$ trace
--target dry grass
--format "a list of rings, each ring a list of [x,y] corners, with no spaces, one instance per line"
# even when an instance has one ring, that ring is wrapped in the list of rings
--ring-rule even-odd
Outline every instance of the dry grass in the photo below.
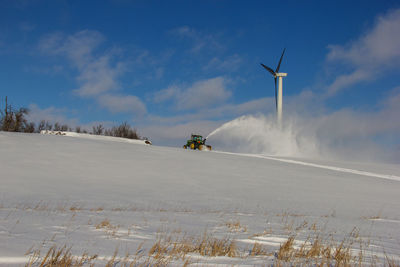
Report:
[[[99,230],[102,229],[106,232],[105,233],[112,237],[117,237],[118,233],[117,235],[118,230],[120,227],[120,225],[115,225],[111,224],[111,222],[106,218],[99,223],[95,225],[95,229]],[[130,231],[129,230],[128,233],[128,237],[130,233]]]
[[[155,259],[151,257],[147,257],[140,253],[141,244],[136,253],[132,255],[128,253],[122,258],[118,256],[118,249],[116,249],[113,255],[110,259],[101,259],[96,255],[91,256],[84,252],[81,256],[75,256],[71,254],[71,249],[64,246],[60,249],[53,245],[44,256],[41,256],[40,250],[30,251],[31,256],[28,262],[25,266],[29,267],[33,266],[38,267],[66,267],[97,266],[102,266],[111,267],[115,266],[134,267],[157,266],[167,266],[171,259],[165,258]],[[187,259],[183,264],[185,266],[191,262]]]
[[[236,244],[233,240],[226,238],[221,239],[212,237],[205,232],[202,236],[198,237],[186,236],[187,235],[179,236],[164,235],[160,236],[150,249],[148,254],[156,259],[165,258],[166,256],[177,259],[185,259],[188,254],[194,253],[203,256],[211,256],[209,257],[222,256],[235,257],[239,255]]]
[[[261,236],[272,235],[273,233],[272,227],[271,226],[269,230],[264,230],[264,231],[259,233],[255,233],[248,237],[251,238],[259,237]]]
[[[108,219],[105,219],[103,220],[99,223],[95,225],[95,228],[98,229],[109,229],[109,230],[117,228],[117,227],[112,225]]]
[[[261,241],[246,245],[235,242],[235,237],[244,235],[240,233],[248,232],[248,228],[238,220],[223,219],[220,225],[231,238],[218,238],[207,233],[197,236],[189,236],[183,233],[181,229],[167,233],[165,229],[160,231],[162,232],[153,243],[148,243],[147,249],[140,249],[142,252],[131,255],[126,254],[124,258],[119,258],[116,251],[108,261],[107,266],[165,266],[176,260],[181,261],[185,266],[191,263],[190,258],[192,254],[208,257],[226,256],[235,258],[256,257],[265,258],[267,264],[271,261],[271,255],[275,255],[276,263],[291,264],[302,264],[318,266],[324,265],[331,266],[349,266],[370,264],[379,265],[375,261],[388,266],[400,266],[395,258],[386,257],[385,259],[379,258],[365,259],[365,252],[369,245],[361,244],[356,228],[339,242],[333,240],[334,234],[330,235],[328,240],[326,231],[315,223],[310,223],[302,219],[304,215],[285,212],[286,213],[278,214],[281,224],[271,224],[270,229],[258,234],[254,234],[249,237],[254,242],[254,237],[269,235],[274,236],[284,236],[288,239],[280,245],[278,249],[267,248]],[[90,256],[84,253],[79,256],[72,256],[69,250],[65,246],[61,248],[51,247],[44,257],[40,257],[40,251],[34,252],[27,266],[78,266],[94,264],[96,256]],[[84,210],[82,205],[62,205],[50,207],[48,203],[40,202],[36,204],[20,206],[17,208],[32,211],[45,211],[66,212],[79,218],[79,211],[92,212],[102,212],[106,209],[101,206]],[[118,225],[112,224],[110,220],[101,218],[99,214],[93,217],[93,225],[89,228],[101,230],[114,237],[118,238],[123,234],[129,237],[136,226],[127,227],[127,232]],[[110,212],[149,210],[149,208],[139,209],[133,205],[106,210]],[[381,215],[369,217],[363,219],[380,219]],[[167,210],[160,208],[153,211],[165,213]],[[179,210],[179,212],[192,212],[188,210]],[[360,241],[360,250],[353,249],[358,246]],[[91,218],[88,223],[92,224]]]
[[[30,258],[28,262],[25,266],[54,267],[69,266],[73,267],[86,266],[94,266],[93,262],[97,257],[97,255],[90,256],[86,253],[84,253],[80,256],[73,256],[71,253],[71,248],[66,248],[66,246],[59,248],[55,247],[57,246],[52,246],[42,258],[40,255],[40,250],[34,251]]]
[[[316,264],[318,266],[326,264],[329,266],[332,264],[336,266],[348,266],[361,265],[363,262],[363,255],[362,250],[358,256],[352,254],[352,249],[355,242],[359,236],[356,228],[345,238],[341,242],[337,243],[332,240],[323,240],[318,234],[314,237],[308,237],[306,241],[299,247],[295,247],[295,236],[290,236],[280,247],[276,254],[277,261],[292,262],[303,262]]]
[[[228,227],[229,231],[232,232],[247,232],[247,227],[246,225],[242,225],[239,220],[235,221],[230,221],[225,223],[225,226]]]
[[[273,255],[273,253],[266,251],[264,247],[260,244],[256,242],[255,242],[253,246],[250,250],[249,252],[249,256],[269,256]]]
[[[399,260],[395,260],[393,257],[389,257],[385,252],[385,266],[394,267],[400,267],[400,263]]]
[[[379,263],[377,258],[365,262],[362,251],[357,255],[352,254],[352,249],[359,238],[357,229],[353,229],[341,242],[333,242],[331,235],[324,240],[318,233],[303,242],[297,241],[295,235],[290,236],[286,241],[281,244],[278,250],[268,251],[262,244],[255,242],[250,249],[243,250],[238,247],[233,239],[227,238],[216,238],[206,232],[200,236],[191,236],[175,231],[168,234],[164,231],[148,249],[143,248],[144,243],[140,244],[134,254],[126,253],[124,257],[118,256],[118,249],[110,258],[102,259],[95,255],[91,256],[86,253],[76,256],[71,254],[71,249],[65,246],[61,248],[51,247],[43,257],[40,256],[40,250],[32,251],[26,252],[32,256],[26,266],[93,266],[94,264],[102,266],[164,266],[181,264],[186,267],[191,264],[191,257],[195,254],[207,257],[225,256],[235,258],[259,257],[265,260],[267,265],[271,265],[271,256],[275,255],[273,265],[278,266],[358,266],[369,265],[373,266],[380,265],[399,267],[399,263],[395,259],[388,256]],[[103,228],[108,228],[112,224],[107,220],[103,220],[99,225]]]

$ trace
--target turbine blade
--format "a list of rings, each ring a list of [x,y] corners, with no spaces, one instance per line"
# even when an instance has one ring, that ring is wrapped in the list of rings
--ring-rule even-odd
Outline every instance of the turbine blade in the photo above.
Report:
[[[278,73],[280,68],[281,63],[286,49],[285,47],[281,56],[280,60],[275,72]]]
[[[261,66],[262,66],[274,76],[275,76],[275,73],[272,69],[265,65],[261,63],[260,62]]]
[[[275,97],[276,111],[277,109],[277,78],[276,77],[274,78],[275,84]]]

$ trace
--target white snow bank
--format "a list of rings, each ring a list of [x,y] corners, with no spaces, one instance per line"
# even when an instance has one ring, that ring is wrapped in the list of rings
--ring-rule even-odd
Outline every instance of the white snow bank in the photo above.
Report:
[[[42,129],[41,134],[46,134],[64,136],[75,137],[87,139],[97,140],[101,140],[119,142],[131,143],[138,144],[149,145],[153,144],[148,140],[134,139],[123,138],[110,136],[96,135],[81,133],[72,132],[64,131],[55,131],[43,130]]]

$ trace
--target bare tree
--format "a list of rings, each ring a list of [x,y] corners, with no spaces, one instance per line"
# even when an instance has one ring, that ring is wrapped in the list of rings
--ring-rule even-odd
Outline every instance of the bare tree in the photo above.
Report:
[[[25,108],[20,108],[19,110],[15,112],[14,117],[15,117],[14,122],[14,124],[11,131],[18,132],[24,131],[25,128],[28,123],[26,119],[25,120],[25,115],[27,115],[29,111]]]
[[[53,130],[56,131],[61,131],[61,127],[59,123],[57,122],[56,122],[53,127]]]
[[[140,139],[140,138],[136,130],[137,129],[132,129],[130,125],[126,122],[123,122],[122,124],[116,127],[115,126],[113,127],[109,130],[105,130],[105,135],[110,136],[126,138],[131,139]]]
[[[21,132],[25,131],[24,130],[28,124],[27,120],[25,118],[29,111],[25,108],[21,108],[18,110],[14,110],[11,105],[8,104],[8,100],[6,96],[5,103],[5,107],[4,111],[0,111],[1,113],[1,117],[0,122],[1,126],[1,130],[6,131]]]
[[[62,130],[60,131],[68,131],[68,127],[69,129],[68,125],[64,124],[65,125],[61,125],[60,129]]]
[[[58,122],[53,124],[45,120],[41,120],[36,129],[35,127],[35,123],[27,121],[26,116],[29,112],[29,110],[25,108],[21,108],[17,110],[13,109],[11,105],[8,104],[8,100],[6,96],[5,101],[5,106],[4,110],[0,110],[0,130],[6,131],[23,132],[30,133],[37,132],[41,132],[42,130],[67,131],[72,131],[72,128],[65,124],[62,125]],[[131,127],[127,122],[122,122],[119,126],[115,126],[110,129],[105,129],[103,125],[101,124],[93,126],[93,135],[102,135],[126,138],[133,139],[141,139],[136,129]],[[87,129],[83,129],[79,126],[75,126],[75,131],[78,133],[88,133]]]
[[[96,126],[93,126],[93,134],[96,135],[102,135],[104,130],[104,126],[103,128],[102,124],[100,124]]]
[[[37,132],[39,132],[40,134],[41,131],[46,129],[46,122],[45,120],[41,120],[39,124],[38,123]]]
[[[33,122],[29,122],[31,123],[27,123],[24,129],[24,132],[27,133],[34,133],[35,131],[35,123]]]
[[[53,127],[52,123],[48,122],[46,122],[46,130],[47,130],[51,131]]]

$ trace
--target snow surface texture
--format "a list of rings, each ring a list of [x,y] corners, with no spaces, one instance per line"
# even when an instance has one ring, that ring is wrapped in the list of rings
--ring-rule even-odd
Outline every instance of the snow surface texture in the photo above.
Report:
[[[111,257],[117,248],[122,258],[126,252],[133,254],[143,242],[143,251],[147,254],[150,248],[162,233],[184,233],[189,236],[201,236],[205,231],[214,237],[234,239],[243,257],[204,257],[197,254],[190,255],[190,263],[209,264],[258,265],[274,263],[274,256],[251,257],[245,255],[256,242],[273,252],[290,236],[296,235],[295,246],[300,246],[311,232],[316,231],[322,235],[331,235],[335,240],[342,241],[356,226],[359,231],[359,238],[369,244],[364,249],[366,261],[372,254],[382,259],[385,255],[397,257],[400,250],[400,166],[389,164],[369,164],[309,159],[305,160],[261,155],[249,155],[220,152],[203,152],[130,143],[112,142],[101,137],[88,139],[63,136],[9,133],[0,132],[0,265],[21,265],[30,258],[24,254],[31,248],[39,248],[45,253],[52,245],[72,247],[72,254],[81,255],[85,251],[92,255],[97,253],[100,258]]]
[[[213,145],[216,149],[224,151],[273,155],[277,156],[311,158],[315,159],[320,157],[332,159],[350,160],[354,161],[357,160],[375,162],[393,162],[400,163],[397,156],[393,155],[393,151],[385,151],[383,147],[375,143],[373,139],[374,136],[368,131],[363,132],[363,129],[355,129],[343,123],[338,123],[335,119],[323,117],[308,119],[306,117],[294,116],[288,116],[284,121],[282,127],[278,127],[275,116],[253,115],[246,115],[228,122],[212,132],[207,137],[208,143]]]
[[[132,139],[116,137],[100,135],[87,134],[81,133],[72,132],[64,131],[56,131],[42,130],[41,133],[42,134],[56,135],[63,136],[76,137],[86,139],[98,140],[109,141],[118,142],[129,143],[147,145],[152,143],[150,142],[145,140],[137,139]]]

